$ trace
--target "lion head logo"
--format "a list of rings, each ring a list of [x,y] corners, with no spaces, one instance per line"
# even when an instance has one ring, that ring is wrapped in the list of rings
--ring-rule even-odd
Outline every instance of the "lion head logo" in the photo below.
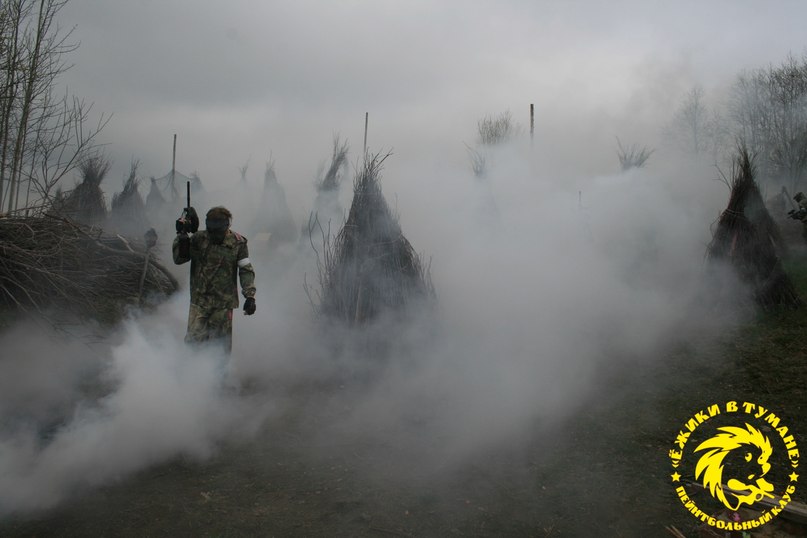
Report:
[[[763,478],[772,467],[768,461],[772,453],[771,445],[767,437],[746,422],[745,428],[728,426],[718,428],[722,433],[717,434],[698,445],[694,452],[703,452],[697,463],[695,475],[696,479],[702,478],[703,487],[708,489],[713,497],[720,501],[731,510],[736,510],[743,504],[751,505],[765,496],[772,497],[773,485]],[[735,478],[730,478],[724,485],[723,480],[724,467],[727,462]]]

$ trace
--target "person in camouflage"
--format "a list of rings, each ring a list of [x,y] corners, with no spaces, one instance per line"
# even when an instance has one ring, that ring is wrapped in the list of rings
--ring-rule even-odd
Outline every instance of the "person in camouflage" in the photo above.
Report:
[[[186,343],[221,342],[229,355],[232,348],[232,323],[233,309],[239,306],[237,280],[239,278],[244,299],[244,313],[249,316],[256,312],[255,293],[255,273],[249,258],[246,238],[230,229],[232,214],[223,206],[210,208],[206,215],[206,230],[198,231],[198,218],[194,209],[189,207],[186,215],[176,221],[177,235],[173,243],[173,258],[176,265],[191,261],[190,289],[191,297],[187,333],[185,339]]]

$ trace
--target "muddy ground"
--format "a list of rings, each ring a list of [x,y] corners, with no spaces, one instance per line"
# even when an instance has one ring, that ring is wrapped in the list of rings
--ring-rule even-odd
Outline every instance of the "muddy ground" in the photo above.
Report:
[[[694,412],[717,401],[740,400],[765,402],[786,418],[800,443],[806,443],[807,424],[804,362],[807,349],[803,344],[807,315],[803,310],[767,313],[745,326],[695,341],[679,341],[660,351],[664,360],[642,361],[624,357],[600,372],[591,397],[554,424],[536,423],[520,436],[465,457],[462,464],[448,463],[442,468],[438,457],[423,465],[425,451],[439,454],[442,440],[417,421],[396,425],[394,432],[375,431],[365,436],[348,435],[328,427],[348,411],[337,403],[344,385],[283,387],[248,387],[232,397],[259,400],[266,391],[286,391],[284,401],[292,402],[265,422],[256,437],[224,443],[212,458],[202,461],[180,457],[95,490],[76,491],[72,499],[49,511],[19,516],[0,522],[0,537],[172,536],[227,537],[246,536],[571,536],[640,537],[669,536],[664,526],[675,526],[687,536],[696,536],[698,523],[680,504],[671,485],[668,451],[679,428]],[[807,295],[807,258],[799,256],[787,266],[803,297]],[[312,409],[311,392],[334,391],[333,407]],[[417,448],[389,440],[409,437],[418,439]],[[804,501],[806,488],[797,492],[796,499]]]

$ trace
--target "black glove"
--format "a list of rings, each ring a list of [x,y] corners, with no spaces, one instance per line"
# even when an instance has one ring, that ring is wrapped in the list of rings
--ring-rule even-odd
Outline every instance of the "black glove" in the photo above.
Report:
[[[256,303],[254,297],[249,297],[245,300],[243,308],[245,315],[253,315],[256,310]]]

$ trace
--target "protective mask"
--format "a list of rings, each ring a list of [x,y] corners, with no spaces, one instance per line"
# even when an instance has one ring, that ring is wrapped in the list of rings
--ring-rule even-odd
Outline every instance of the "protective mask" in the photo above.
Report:
[[[206,228],[212,242],[218,244],[222,243],[229,227],[229,223],[228,219],[214,219],[208,218],[206,221]]]

